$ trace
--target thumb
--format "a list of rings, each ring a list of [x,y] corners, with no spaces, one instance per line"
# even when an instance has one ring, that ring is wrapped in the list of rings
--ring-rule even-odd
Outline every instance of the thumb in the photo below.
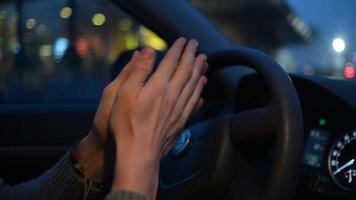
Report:
[[[136,61],[135,66],[130,75],[129,81],[132,86],[141,88],[144,84],[152,70],[154,64],[156,53],[154,49],[145,47],[137,58]]]

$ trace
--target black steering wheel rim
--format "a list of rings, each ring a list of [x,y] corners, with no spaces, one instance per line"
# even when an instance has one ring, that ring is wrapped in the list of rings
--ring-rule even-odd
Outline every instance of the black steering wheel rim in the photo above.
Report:
[[[303,124],[301,108],[298,96],[293,84],[289,76],[272,58],[261,52],[253,49],[243,48],[235,48],[217,52],[210,55],[208,61],[209,65],[214,66],[213,71],[227,66],[238,65],[251,67],[264,77],[270,89],[272,98],[271,105],[273,110],[277,109],[279,110],[275,113],[280,120],[277,125],[278,129],[276,137],[276,150],[274,154],[274,159],[271,173],[265,190],[264,199],[268,200],[287,199],[291,198],[296,186],[300,163],[302,155],[303,141]]]
[[[254,69],[265,78],[271,92],[271,103],[265,108],[230,115],[218,121],[223,122],[221,133],[212,134],[211,139],[214,144],[204,152],[209,152],[202,164],[201,170],[195,174],[171,186],[165,185],[164,181],[172,179],[169,175],[167,180],[164,174],[173,174],[175,170],[185,171],[180,168],[190,167],[189,162],[202,155],[194,153],[194,147],[200,145],[192,142],[191,146],[192,156],[188,152],[186,158],[179,159],[173,158],[168,158],[163,161],[163,168],[161,164],[161,178],[162,186],[159,193],[163,199],[177,199],[186,197],[187,190],[193,190],[196,186],[208,194],[212,190],[218,189],[221,195],[231,179],[222,177],[226,176],[227,172],[236,170],[238,165],[236,162],[225,162],[236,159],[235,150],[240,138],[242,132],[249,132],[251,128],[260,127],[252,123],[261,120],[277,133],[275,136],[276,141],[274,157],[272,165],[272,169],[263,195],[263,199],[270,200],[284,200],[289,199],[293,196],[296,186],[299,168],[302,155],[303,139],[303,123],[301,109],[298,97],[292,82],[288,75],[273,59],[261,52],[256,50],[245,48],[234,48],[216,52],[208,56],[208,61],[210,68],[208,76],[215,71],[224,67],[231,66],[246,66]],[[191,197],[201,197],[198,194]],[[214,199],[213,197],[208,195],[210,199]],[[206,177],[211,175],[211,179]],[[199,130],[205,130],[197,128]]]

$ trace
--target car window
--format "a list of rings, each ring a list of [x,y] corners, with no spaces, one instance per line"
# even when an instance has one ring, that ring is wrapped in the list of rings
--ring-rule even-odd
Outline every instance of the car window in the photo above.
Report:
[[[356,16],[354,9],[356,6],[356,1],[352,0],[343,0],[341,1],[329,0],[251,0],[247,1],[241,0],[191,0],[192,4],[201,11],[223,32],[237,45],[241,45],[256,48],[268,53],[274,57],[288,72],[299,73],[310,76],[320,75],[340,79],[354,79],[356,75],[355,71],[356,57],[356,27],[354,23]]]
[[[108,0],[14,0],[0,1],[0,103],[26,102],[72,102],[95,101],[100,98],[101,91],[111,78],[112,64],[122,52],[138,48],[142,46],[150,46],[158,50],[164,50],[167,46],[165,42],[154,33],[136,21],[112,2]]]

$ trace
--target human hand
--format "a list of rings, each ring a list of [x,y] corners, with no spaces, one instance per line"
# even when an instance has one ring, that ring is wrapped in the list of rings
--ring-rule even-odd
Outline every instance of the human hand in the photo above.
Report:
[[[184,126],[189,117],[196,107],[202,104],[200,97],[203,87],[206,82],[206,77],[202,75],[206,64],[206,55],[195,56],[198,43],[194,40],[189,41],[184,49],[185,39],[180,38],[171,47],[153,75],[148,77],[152,69],[155,57],[155,50],[146,47],[137,57],[134,68],[118,93],[112,108],[110,122],[110,127],[112,131],[116,145],[116,159],[114,180],[112,190],[123,189],[130,190],[143,194],[151,199],[155,199],[158,182],[158,178],[159,162],[168,151],[174,142],[177,135]]]
[[[127,65],[123,69],[119,75],[110,83],[106,86],[102,93],[101,99],[96,113],[94,119],[93,127],[89,134],[78,144],[75,155],[77,161],[82,167],[82,171],[85,175],[91,179],[99,182],[103,181],[105,174],[105,155],[109,149],[110,145],[109,120],[111,111],[113,103],[118,91],[120,91],[121,87],[128,77],[134,65],[135,61],[139,54],[139,52],[135,51],[131,59]]]

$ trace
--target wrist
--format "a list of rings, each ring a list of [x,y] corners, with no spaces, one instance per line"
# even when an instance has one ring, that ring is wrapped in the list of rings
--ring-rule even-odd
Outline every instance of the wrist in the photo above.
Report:
[[[96,141],[95,137],[91,131],[90,133],[79,142],[73,156],[75,160],[80,167],[80,171],[82,175],[88,178],[97,182],[103,182],[104,176],[104,160],[105,154],[104,147]]]
[[[112,190],[127,190],[139,193],[151,199],[155,199],[156,194],[158,186],[159,161],[154,154],[147,151],[142,151],[142,149],[133,147],[129,149],[125,149],[125,152],[120,153],[117,149],[114,180],[112,187]]]

